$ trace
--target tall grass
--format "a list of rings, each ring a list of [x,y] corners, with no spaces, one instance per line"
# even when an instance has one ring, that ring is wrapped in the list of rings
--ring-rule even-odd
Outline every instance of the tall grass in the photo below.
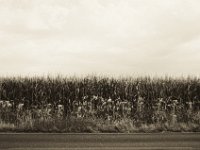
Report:
[[[0,78],[0,98],[3,102],[8,101],[13,107],[5,107],[1,106],[0,115],[0,120],[5,127],[5,123],[14,124],[17,128],[22,130],[26,129],[30,130],[47,131],[61,131],[65,132],[84,131],[107,131],[101,128],[103,124],[107,124],[107,127],[119,132],[131,129],[134,131],[141,129],[142,130],[158,128],[164,130],[164,129],[171,130],[177,126],[179,123],[179,130],[185,130],[182,128],[190,128],[187,126],[192,126],[192,129],[199,130],[200,120],[200,79],[195,77],[181,78],[171,78],[173,77],[157,78],[144,77],[138,78],[118,78],[94,76],[88,76],[80,78],[76,77],[63,77],[59,76],[54,78],[50,77],[8,77]],[[23,103],[23,109],[20,111],[18,106]],[[63,110],[59,110],[58,105],[63,106]],[[78,128],[82,129],[76,129],[77,124],[83,124]]]

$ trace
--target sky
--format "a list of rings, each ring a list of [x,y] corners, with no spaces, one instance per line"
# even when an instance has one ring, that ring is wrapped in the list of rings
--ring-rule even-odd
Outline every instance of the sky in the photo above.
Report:
[[[20,75],[24,76],[39,75],[82,75],[93,74],[119,76],[133,76],[131,75],[142,76],[148,75],[157,76],[162,76],[166,75],[173,76],[187,76],[189,75],[200,76],[200,0],[0,0],[0,76],[11,76]]]

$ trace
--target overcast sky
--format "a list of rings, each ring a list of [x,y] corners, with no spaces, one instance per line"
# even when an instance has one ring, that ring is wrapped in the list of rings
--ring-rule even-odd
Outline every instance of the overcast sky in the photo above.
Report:
[[[187,75],[200,75],[200,0],[0,0],[0,75],[41,75],[54,74],[79,75],[97,73],[95,74],[114,75],[154,75],[161,76],[166,74],[174,76]]]

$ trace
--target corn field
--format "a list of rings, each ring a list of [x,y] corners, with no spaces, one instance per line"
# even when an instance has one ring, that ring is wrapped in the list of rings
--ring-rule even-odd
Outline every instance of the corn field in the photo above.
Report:
[[[184,123],[195,123],[199,128],[200,122],[200,79],[192,77],[184,78],[173,78],[169,77],[161,78],[152,78],[148,77],[138,78],[112,78],[95,76],[79,77],[59,77],[26,77],[0,78],[0,122],[7,123],[11,123],[17,126],[22,126],[28,124],[31,129],[38,122],[42,122],[46,126],[51,126],[51,124],[59,124],[60,121],[69,120],[72,118],[99,119],[104,121],[113,122],[124,119],[129,119],[133,125],[142,124],[175,124],[179,122]]]

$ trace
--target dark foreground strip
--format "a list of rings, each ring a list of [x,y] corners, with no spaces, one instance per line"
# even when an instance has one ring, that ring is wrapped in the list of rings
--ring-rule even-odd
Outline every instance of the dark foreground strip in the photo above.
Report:
[[[165,147],[89,147],[85,148],[11,148],[7,150],[197,150],[200,148],[184,147],[167,147],[169,148]]]
[[[170,150],[168,149],[177,150],[181,149],[186,150],[200,150],[200,133],[174,133],[142,134],[31,134],[25,133],[27,134],[0,134],[0,150],[59,150],[136,150],[134,149],[143,150],[147,150],[151,149],[160,150]]]

